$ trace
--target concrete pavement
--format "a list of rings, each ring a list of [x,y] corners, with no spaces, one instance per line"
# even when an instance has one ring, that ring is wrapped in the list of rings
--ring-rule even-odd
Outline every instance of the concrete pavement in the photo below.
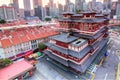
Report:
[[[117,55],[116,50],[118,50],[119,49],[120,51],[120,49],[119,44],[120,46],[120,42],[117,37],[117,36],[113,38],[110,38],[111,41],[112,39],[112,43],[113,41],[111,48],[110,46],[108,50],[109,54],[109,55],[107,59],[103,62],[102,66],[99,67],[95,74],[95,80],[115,80],[116,78],[116,76],[117,66],[120,61],[118,54],[117,56],[116,53]]]

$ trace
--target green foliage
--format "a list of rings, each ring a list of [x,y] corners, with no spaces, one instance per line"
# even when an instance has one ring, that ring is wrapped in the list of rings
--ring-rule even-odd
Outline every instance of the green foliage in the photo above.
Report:
[[[45,21],[51,21],[51,18],[47,17],[46,16]]]
[[[38,46],[39,50],[43,50],[48,47],[44,44],[43,43],[39,43]]]
[[[58,19],[58,16],[55,16],[54,19]]]
[[[7,22],[3,19],[1,19],[0,22],[0,24],[5,24]]]
[[[81,12],[82,11],[77,9],[76,12],[77,13]]]
[[[8,65],[12,63],[12,61],[11,60],[6,58],[7,59],[0,59],[0,68],[3,68]]]

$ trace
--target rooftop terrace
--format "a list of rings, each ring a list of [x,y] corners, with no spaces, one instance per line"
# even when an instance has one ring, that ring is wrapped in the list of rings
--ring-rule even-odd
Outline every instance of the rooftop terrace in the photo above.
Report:
[[[69,43],[79,38],[77,37],[75,37],[68,34],[70,33],[63,33],[52,37],[52,39],[63,42],[68,43]]]
[[[81,38],[71,43],[71,45],[76,46],[80,46],[86,42],[88,41],[86,40]]]

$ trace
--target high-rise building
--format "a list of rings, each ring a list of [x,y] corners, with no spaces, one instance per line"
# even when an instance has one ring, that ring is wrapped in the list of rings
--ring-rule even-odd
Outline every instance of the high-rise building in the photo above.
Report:
[[[24,18],[24,6],[21,4],[23,4],[23,0],[13,0],[13,5],[12,6],[16,9],[18,17],[19,18]]]
[[[92,0],[94,1],[90,1],[87,6],[87,10],[92,11],[99,12],[97,13],[102,13],[103,9],[103,4],[100,2],[96,2],[96,0]]]
[[[104,9],[110,9],[111,7],[112,1],[110,0],[103,0]]]
[[[45,5],[42,9],[42,20],[46,19],[44,18],[47,17],[49,16],[50,18],[50,7],[47,5]]]
[[[54,1],[53,0],[49,0],[49,4],[50,8],[54,8]]]
[[[118,0],[117,4],[116,13],[116,14],[120,20],[120,0]]]
[[[65,0],[64,12],[68,11],[69,7],[68,6],[70,2],[70,0]]]
[[[117,2],[112,2],[111,7],[111,17],[112,19],[114,15],[116,15],[117,6]]]
[[[75,9],[78,10],[83,10],[83,5],[85,1],[86,0],[75,0]]]
[[[24,12],[25,16],[34,16],[34,9],[33,0],[24,0]]]
[[[68,11],[73,12],[75,12],[75,4],[71,2],[70,2],[68,6]]]
[[[52,17],[55,17],[56,15],[56,2],[55,4],[53,0],[49,0],[50,13],[51,18]]]
[[[41,20],[42,18],[42,0],[34,0],[34,6],[35,16],[38,16]]]
[[[64,11],[64,7],[60,2],[58,5],[58,9],[59,13],[58,11],[59,14],[58,14],[60,18],[63,16],[61,16]]]
[[[46,16],[50,16],[50,7],[46,5],[45,7],[46,15]]]
[[[7,20],[8,21],[16,20],[18,17],[17,18],[17,13],[14,7],[2,6],[0,8],[0,18],[3,19]]]
[[[108,34],[108,28],[109,27],[105,26],[109,24],[109,20],[105,17],[107,16],[97,14],[93,12],[83,12],[80,14],[74,14],[70,12],[65,12],[67,13],[63,13],[63,17],[59,22],[61,27],[57,28],[57,31],[61,31],[59,32],[61,33],[55,36],[49,37],[48,43],[44,43],[49,47],[43,52],[46,54],[47,54],[51,62],[56,63],[55,65],[57,65],[61,67],[66,66],[66,69],[70,70],[74,70],[81,73],[84,73],[87,69],[93,62],[94,65],[94,61],[99,62],[103,57],[103,56],[107,55],[107,43],[109,39]]]

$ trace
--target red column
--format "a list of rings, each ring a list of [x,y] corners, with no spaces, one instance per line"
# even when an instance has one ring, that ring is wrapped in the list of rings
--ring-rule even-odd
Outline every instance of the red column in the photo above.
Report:
[[[83,27],[83,23],[81,23],[81,24],[80,28],[81,26],[80,30],[84,30],[81,28]]]
[[[84,23],[82,23],[82,31],[84,31]]]
[[[91,31],[93,31],[93,24],[91,24]]]
[[[90,27],[90,33],[92,29],[92,25],[90,23],[89,29]]]

